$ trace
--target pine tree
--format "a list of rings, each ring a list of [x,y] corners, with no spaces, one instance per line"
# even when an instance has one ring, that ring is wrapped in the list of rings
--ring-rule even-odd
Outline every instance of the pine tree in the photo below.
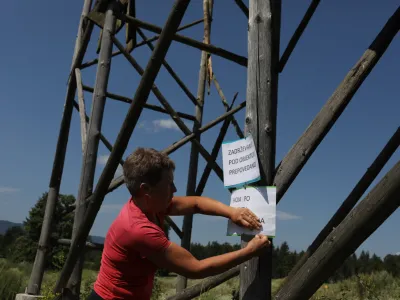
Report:
[[[50,239],[50,245],[49,250],[47,253],[48,258],[46,267],[53,268],[61,268],[68,253],[68,247],[58,245],[58,239],[63,238],[70,238],[72,234],[73,221],[74,215],[72,207],[75,202],[75,197],[72,195],[61,195],[60,193],[55,209],[52,226],[52,231]],[[13,246],[13,253],[11,257],[12,261],[22,261],[33,262],[36,254],[38,243],[40,237],[47,197],[47,193],[44,193],[38,200],[34,207],[30,210],[29,215],[23,223],[23,228],[24,234],[17,239]]]

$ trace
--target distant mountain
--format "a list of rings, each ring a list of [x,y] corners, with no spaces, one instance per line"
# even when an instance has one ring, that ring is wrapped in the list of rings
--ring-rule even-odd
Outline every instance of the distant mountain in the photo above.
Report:
[[[5,234],[8,229],[12,227],[18,226],[22,226],[22,224],[20,223],[16,223],[4,220],[0,220],[0,234]]]
[[[16,223],[4,220],[0,220],[0,234],[3,235],[4,235],[9,228],[17,226],[22,226],[22,223]],[[98,236],[90,236],[91,241],[94,243],[103,244],[105,239],[104,237]]]
[[[100,236],[90,236],[90,238],[93,243],[100,244],[104,244],[105,238]]]

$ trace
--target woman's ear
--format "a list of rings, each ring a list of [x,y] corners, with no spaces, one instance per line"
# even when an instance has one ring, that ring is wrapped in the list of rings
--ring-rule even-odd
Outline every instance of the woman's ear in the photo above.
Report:
[[[149,184],[145,183],[141,183],[139,189],[139,195],[142,197],[148,197],[150,196],[151,188]]]

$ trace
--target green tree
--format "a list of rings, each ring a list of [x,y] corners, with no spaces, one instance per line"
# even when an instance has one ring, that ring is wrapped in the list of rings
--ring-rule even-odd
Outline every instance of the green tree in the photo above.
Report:
[[[392,274],[392,275],[396,277],[400,277],[400,255],[394,255],[388,254],[390,255],[386,255],[384,259],[384,264],[385,270]]]
[[[50,238],[50,245],[48,253],[47,251],[48,258],[46,267],[59,269],[63,264],[69,248],[58,244],[57,240],[61,238],[70,238],[72,234],[73,220],[74,216],[73,207],[76,198],[72,195],[60,195],[56,204],[51,228],[52,232]],[[29,215],[23,223],[24,234],[17,239],[13,247],[13,251],[12,260],[17,261],[22,261],[33,262],[35,257],[39,239],[40,237],[47,198],[47,193],[43,193],[35,205],[30,211]]]
[[[0,257],[2,257],[7,258],[11,256],[13,252],[13,246],[15,242],[18,238],[24,234],[23,228],[19,226],[16,226],[9,228],[6,232],[4,236],[1,236],[0,241]]]

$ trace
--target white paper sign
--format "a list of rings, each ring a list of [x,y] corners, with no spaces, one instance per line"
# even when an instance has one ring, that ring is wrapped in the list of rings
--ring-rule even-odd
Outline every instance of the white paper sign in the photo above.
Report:
[[[260,178],[260,172],[257,154],[252,136],[245,137],[246,138],[231,142],[225,142],[222,146],[223,164],[224,182],[224,186],[228,188],[235,187],[239,187],[246,184],[258,181]]]
[[[229,220],[228,223],[227,235],[234,235],[239,236],[243,234],[250,235],[262,234],[271,237],[275,237],[276,225],[276,187],[267,187],[248,187],[236,190],[231,195],[231,201],[230,206],[235,207],[242,207],[250,209],[260,220],[262,227],[260,230],[250,230],[239,226]]]

